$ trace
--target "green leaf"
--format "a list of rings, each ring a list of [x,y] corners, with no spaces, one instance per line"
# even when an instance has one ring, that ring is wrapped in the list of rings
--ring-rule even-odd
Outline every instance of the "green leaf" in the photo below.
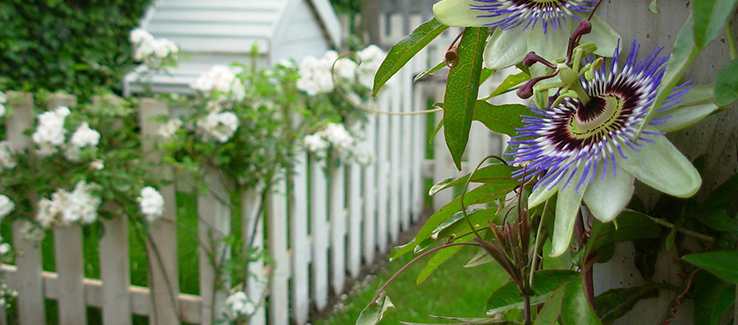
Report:
[[[736,287],[734,284],[723,281],[711,274],[706,272],[701,272],[696,278],[693,295],[694,307],[694,323],[706,325],[718,325],[722,317],[729,309],[735,299]]]
[[[695,46],[693,34],[693,23],[691,15],[685,23],[677,37],[672,54],[667,64],[667,66],[661,81],[661,85],[657,94],[656,99],[653,104],[649,109],[643,122],[637,131],[636,138],[638,138],[645,127],[649,125],[649,122],[666,99],[678,82],[681,77],[692,62],[698,55],[700,50]]]
[[[540,311],[537,316],[534,323],[536,325],[555,325],[558,319],[560,314],[564,291],[564,286],[560,286],[560,287],[556,289],[549,300],[545,303]]]
[[[390,261],[394,260],[404,255],[413,251],[416,246],[416,242],[414,237],[412,240],[407,243],[406,244],[397,246],[392,249],[389,255]]]
[[[734,229],[738,224],[735,220],[728,216],[726,209],[720,209],[712,211],[706,212],[690,213],[689,215],[693,217],[702,223],[713,229],[720,231],[728,231]]]
[[[425,266],[421,271],[418,276],[416,280],[416,284],[419,285],[423,283],[435,270],[461,250],[464,246],[453,246],[441,250],[434,254],[434,256],[429,260]],[[474,237],[470,235],[463,239],[455,242],[468,242]]]
[[[379,323],[382,319],[386,313],[396,308],[388,297],[383,295],[374,303],[369,305],[363,309],[358,318],[355,325],[375,325]]]
[[[496,70],[494,70],[486,68],[483,67],[480,76],[480,84],[484,83],[486,81],[493,76],[496,72]]]
[[[477,170],[470,182],[478,183],[506,182],[510,185],[515,186],[519,184],[519,182],[511,177],[514,168],[508,165],[500,164],[491,164],[493,165],[486,166]],[[429,191],[429,195],[432,196],[443,190],[451,187],[465,184],[471,174],[471,173],[464,176],[456,178],[448,178],[432,186]]]
[[[695,211],[712,211],[727,207],[738,197],[738,174],[734,174],[711,193],[709,195],[700,205],[695,208]]]
[[[679,227],[680,229],[686,220],[687,219],[683,216],[685,215],[681,215],[674,224],[674,225],[670,230],[665,239],[665,247],[667,251],[671,249],[675,243],[677,231],[678,231]]]
[[[427,76],[431,75],[445,67],[446,67],[446,63],[447,62],[443,61],[433,67],[420,73],[414,78],[413,83],[417,82],[421,79]]]
[[[634,307],[639,300],[646,298],[654,297],[658,296],[658,289],[650,286],[644,286],[642,287],[622,288],[609,290],[599,295],[595,299],[596,312],[604,324],[611,324],[616,320],[624,315]]]
[[[513,75],[508,75],[503,81],[487,98],[491,98],[508,92],[512,90],[516,86],[530,79],[530,77],[526,72],[521,72]]]
[[[515,186],[510,186],[502,182],[492,182],[494,183],[484,184],[477,188],[466,193],[464,202],[467,207],[476,204],[488,203],[505,195],[517,186],[517,182]],[[416,236],[416,241],[421,241],[429,237],[437,227],[449,218],[453,216],[456,212],[461,211],[461,198],[458,197],[431,215]]]
[[[593,325],[602,323],[589,303],[587,297],[582,276],[577,276],[569,282],[564,289],[564,293],[562,301],[561,316],[562,323],[565,325],[570,325],[588,324]]]
[[[701,49],[707,46],[710,42],[716,38],[723,28],[727,20],[732,14],[736,4],[736,0],[691,0],[692,10],[692,16],[694,20],[694,25],[693,29],[694,37],[694,42],[697,47]]]
[[[461,170],[461,159],[467,144],[480,84],[480,79],[482,66],[483,48],[489,33],[489,28],[469,27],[465,29],[459,47],[459,63],[449,71],[444,102],[444,132],[446,143],[458,170]]]
[[[458,237],[462,234],[470,231],[468,223],[464,218],[463,213],[459,211],[435,229],[432,234],[431,238],[438,240],[454,237]],[[497,206],[493,206],[487,208],[475,210],[467,214],[469,221],[478,229],[487,227],[487,221],[493,221],[496,217]]]
[[[688,255],[681,257],[686,261],[711,273],[726,281],[737,283],[738,281],[738,255],[738,251],[733,250],[727,251],[718,251],[703,253]]]
[[[483,318],[471,318],[449,317],[429,315],[432,318],[445,320],[449,320],[461,322],[462,323],[453,323],[451,324],[466,325],[485,325],[504,324],[508,324],[509,322],[503,319]],[[417,323],[405,322],[401,321],[400,323],[406,325],[436,325],[449,324],[447,323]]]
[[[532,287],[535,295],[531,298],[531,304],[534,305],[545,302],[559,286],[573,280],[581,277],[578,272],[567,270],[543,270],[535,273]],[[499,288],[491,295],[487,302],[487,315],[489,316],[506,311],[513,308],[522,308],[524,303],[517,286],[514,282],[510,281]]]
[[[449,27],[444,25],[434,18],[421,25],[405,38],[393,46],[390,50],[387,56],[380,66],[375,76],[372,96],[375,96],[384,84],[406,64],[413,57],[439,35]]]
[[[647,238],[655,238],[660,236],[662,231],[661,227],[649,218],[638,212],[626,209],[616,218],[617,228],[614,222],[610,222],[604,224],[597,220],[594,223],[591,232],[591,238],[587,244],[588,248],[588,252],[595,252],[601,247],[615,243]]]
[[[658,14],[660,13],[658,9],[658,0],[652,0],[649,4],[649,11],[653,13],[654,14]]]
[[[522,115],[527,114],[531,114],[531,112],[526,106],[519,104],[512,104],[494,105],[481,100],[477,101],[476,108],[473,113],[473,119],[481,122],[490,130],[494,132],[511,136],[515,136],[517,132],[516,128],[520,128],[524,127]]]
[[[728,65],[718,72],[716,78],[714,91],[715,99],[715,103],[719,106],[726,106],[738,99],[738,59],[733,59]]]

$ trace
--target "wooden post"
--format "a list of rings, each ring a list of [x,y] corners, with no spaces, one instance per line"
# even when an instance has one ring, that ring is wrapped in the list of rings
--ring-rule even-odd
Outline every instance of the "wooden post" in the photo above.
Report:
[[[329,168],[329,186],[328,190],[329,196],[329,208],[331,248],[331,272],[332,286],[336,295],[340,295],[343,291],[345,283],[346,266],[345,236],[346,232],[345,211],[345,166],[341,161],[340,165],[336,166],[331,161]]]
[[[356,162],[349,164],[348,171],[348,204],[348,251],[347,258],[348,270],[351,277],[355,279],[359,276],[362,252],[361,249],[361,239],[362,230],[361,230],[363,215],[361,195],[362,182],[361,173],[361,166]]]
[[[43,324],[47,323],[45,309],[39,307],[44,306],[44,293],[42,275],[42,255],[39,242],[28,238],[22,231],[27,221],[18,220],[13,223],[13,243],[16,254],[16,266],[23,271],[16,276],[17,281],[8,285],[19,292],[18,301],[19,321],[23,324]],[[25,130],[31,128],[34,120],[33,107],[33,96],[29,93],[8,92],[9,104],[14,113],[6,118],[6,136],[13,148],[23,150],[31,150],[31,139],[24,134]],[[35,205],[36,200],[33,193],[27,193],[31,198],[31,202]]]
[[[378,117],[377,146],[377,160],[376,164],[377,172],[377,222],[376,235],[379,252],[383,253],[387,250],[388,244],[388,201],[389,197],[388,178],[389,174],[388,153],[389,131],[389,116],[381,113]],[[388,110],[390,105],[390,97],[386,92],[380,96],[379,103],[379,110]]]
[[[280,180],[274,185],[272,193],[269,195],[267,220],[268,224],[268,239],[269,251],[274,261],[272,279],[270,286],[269,324],[278,325],[289,325],[289,302],[288,283],[290,275],[290,269],[287,248],[287,185],[285,180]]]
[[[147,242],[148,261],[150,265],[149,284],[151,291],[152,312],[150,318],[150,324],[155,325],[179,324],[179,303],[178,299],[179,289],[177,243],[176,198],[175,185],[169,185],[158,189],[165,200],[165,208],[163,217],[149,227],[149,242]],[[151,119],[161,115],[170,116],[170,111],[166,102],[149,99],[141,99],[139,114],[142,136],[142,147],[146,161],[152,165],[152,172],[163,174],[167,179],[172,180],[173,176],[171,170],[157,166],[161,159],[161,154],[155,150],[155,143],[159,128],[161,124]]]
[[[391,122],[390,127],[390,161],[389,198],[390,206],[389,219],[390,241],[395,244],[399,238],[401,222],[400,216],[401,210],[401,199],[400,195],[401,181],[400,158],[401,160],[401,116],[394,115],[390,117]],[[401,76],[395,76],[389,86],[389,90],[391,95],[391,112],[400,112],[402,103],[402,94],[401,89],[402,81]]]
[[[293,311],[294,321],[299,325],[305,325],[308,321],[310,305],[309,286],[309,260],[310,248],[308,244],[308,196],[307,192],[308,176],[307,153],[298,151],[295,155],[296,159],[294,163],[292,181],[292,190],[290,193],[290,240],[292,252],[292,276],[291,299],[290,303]]]
[[[329,235],[327,225],[327,197],[326,176],[324,170],[323,165],[314,155],[310,155],[310,201],[309,205],[310,213],[310,222],[311,236],[313,247],[312,255],[311,272],[312,278],[311,282],[313,299],[317,309],[321,311],[327,306],[328,300],[328,241]]]
[[[246,190],[242,194],[242,217],[243,215],[242,229],[243,239],[250,241],[245,243],[245,248],[249,248],[249,245],[254,248],[264,249],[264,227],[263,229],[264,219],[261,217],[265,214],[262,207],[266,203],[262,201],[261,193],[262,189],[258,188],[254,188]],[[261,259],[249,263],[248,269],[249,275],[247,281],[247,295],[254,303],[259,305],[256,311],[251,317],[249,321],[249,325],[266,325],[266,310],[261,300],[265,293],[267,280],[264,273],[264,261]]]
[[[412,211],[411,207],[412,203],[411,195],[412,173],[411,161],[413,148],[412,137],[412,128],[413,116],[401,116],[401,123],[402,135],[401,140],[401,163],[400,176],[401,202],[401,222],[403,231],[407,231],[410,227],[412,216]],[[401,82],[399,86],[402,96],[401,111],[406,113],[412,111],[413,97],[413,86],[412,81],[414,73],[413,68],[413,60],[403,69]],[[406,17],[408,21],[410,17]]]
[[[379,163],[376,159],[370,165],[365,167],[363,173],[363,196],[364,206],[363,229],[363,252],[365,263],[369,265],[373,264],[376,251],[376,196],[377,192],[376,185],[376,170]],[[366,141],[369,147],[373,150],[376,156],[376,134],[377,118],[375,114],[371,114],[368,118],[368,122],[366,128]]]

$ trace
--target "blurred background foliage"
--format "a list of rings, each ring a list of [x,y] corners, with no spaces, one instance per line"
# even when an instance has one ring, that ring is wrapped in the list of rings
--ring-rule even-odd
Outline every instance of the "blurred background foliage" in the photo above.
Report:
[[[112,89],[119,93],[121,86],[121,79],[134,64],[131,58],[131,46],[128,40],[130,30],[136,27],[140,18],[144,15],[151,0],[6,0],[0,2],[0,75],[3,79],[3,88],[30,91],[48,90],[53,91],[65,91],[86,100],[97,89]]]
[[[360,12],[361,4],[361,0],[331,0],[331,4],[332,3],[337,13],[357,14]]]

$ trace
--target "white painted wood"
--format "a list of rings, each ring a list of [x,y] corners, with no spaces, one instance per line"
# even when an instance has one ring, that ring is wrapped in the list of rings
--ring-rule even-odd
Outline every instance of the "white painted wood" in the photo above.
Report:
[[[329,0],[309,0],[312,5],[325,28],[331,40],[334,47],[339,48],[342,46],[341,39],[341,28],[340,23],[331,3]]]
[[[365,167],[363,171],[363,196],[364,206],[363,229],[363,252],[365,263],[370,266],[374,261],[376,250],[376,229],[377,195],[376,180],[378,160],[376,159],[377,147],[376,143],[377,133],[377,116],[373,114],[368,116],[368,121],[366,129],[366,141],[369,147],[374,151],[375,157],[373,163]],[[371,102],[375,104],[376,100]]]
[[[269,251],[274,262],[272,277],[270,285],[269,306],[269,313],[268,317],[270,325],[289,325],[289,288],[288,283],[290,276],[290,268],[287,247],[287,185],[284,180],[280,180],[272,186],[274,186],[272,191],[269,196],[268,213],[268,243]]]
[[[413,216],[413,221],[419,221],[423,211],[424,199],[427,194],[425,190],[425,184],[423,174],[423,170],[425,158],[425,149],[427,144],[426,137],[426,114],[413,116],[413,149],[412,176],[413,208],[412,212]],[[425,87],[421,84],[417,84],[413,86],[413,107],[414,111],[422,111],[427,109],[427,100],[425,92]],[[427,64],[425,59],[426,51],[422,51],[419,59],[415,62],[417,66],[421,66],[420,70],[423,70]]]
[[[56,269],[59,280],[59,289],[64,299],[59,299],[59,324],[64,325],[69,325],[86,324],[87,320],[83,280],[84,276],[84,268],[82,227],[78,224],[71,225],[57,228],[54,232],[54,238]]]
[[[46,324],[45,308],[38,308],[44,304],[42,280],[41,274],[42,270],[42,257],[39,241],[29,240],[21,231],[26,221],[17,220],[13,224],[13,244],[16,254],[15,262],[16,266],[24,270],[21,277],[16,281],[8,282],[11,287],[19,292],[19,296],[17,301],[19,321],[23,324]],[[30,137],[24,135],[24,131],[32,126],[34,121],[33,106],[33,97],[31,93],[8,92],[9,101],[8,105],[15,113],[7,117],[6,124],[6,138],[15,149],[29,150],[31,142]],[[31,202],[36,202],[35,194],[27,193]]]
[[[105,234],[99,241],[100,255],[101,279],[105,285],[102,287],[103,323],[107,325],[111,324],[130,325],[132,321],[131,312],[131,298],[128,288],[130,284],[130,274],[128,220],[126,215],[120,215],[111,220],[99,219],[105,229]]]
[[[313,246],[311,269],[311,273],[312,277],[311,282],[312,295],[316,308],[320,311],[326,307],[328,302],[328,249],[329,237],[327,221],[327,192],[326,177],[322,163],[312,155],[310,155],[310,196],[310,220],[311,238]]]
[[[254,188],[243,191],[242,196],[242,230],[243,238],[249,242],[245,243],[247,249],[249,245],[262,251],[264,250],[264,231],[263,227],[264,223],[264,216],[261,188]],[[257,304],[257,310],[252,316],[249,321],[249,325],[266,325],[266,309],[262,300],[266,294],[266,285],[267,279],[264,273],[264,262],[261,258],[250,263],[248,267],[249,276],[246,282],[247,284],[246,292],[248,297]]]
[[[295,161],[293,167],[292,185],[290,193],[290,245],[292,253],[292,275],[290,293],[290,304],[292,311],[294,322],[300,325],[305,325],[308,321],[310,305],[309,286],[309,260],[310,248],[308,240],[308,197],[307,193],[308,179],[307,153],[303,152],[299,152],[295,154]]]
[[[203,324],[213,324],[223,318],[224,302],[228,294],[229,275],[223,271],[222,263],[230,257],[230,248],[222,242],[222,238],[230,234],[230,199],[227,180],[223,174],[217,170],[207,168],[205,172],[205,181],[208,186],[206,193],[199,193],[198,200],[198,213],[199,217],[198,228],[199,246],[200,294],[203,302],[202,311]]]
[[[179,293],[179,283],[177,243],[176,198],[175,185],[168,185],[159,189],[165,201],[165,208],[163,217],[149,227],[149,240],[147,244],[148,260],[150,266],[149,286],[153,295],[151,302],[153,312],[149,322],[153,325],[177,324],[179,320],[179,303],[175,300]],[[161,154],[155,149],[155,145],[160,124],[154,121],[152,117],[164,115],[169,116],[170,110],[166,102],[145,98],[141,100],[139,114],[142,136],[142,146],[146,161],[155,165],[161,160]],[[152,172],[160,173],[167,179],[173,179],[170,169],[161,170],[157,168],[152,168]]]
[[[347,202],[348,208],[348,243],[347,260],[349,273],[352,278],[357,279],[360,271],[362,251],[361,252],[362,218],[362,208],[361,191],[362,187],[361,166],[356,163],[351,163],[348,167],[348,198]]]
[[[456,171],[452,158],[446,146],[443,130],[441,130],[436,136],[433,141],[434,153],[434,171],[433,182],[436,183],[447,178],[452,176]],[[435,212],[453,199],[453,194],[451,190],[446,190],[438,193],[433,196],[433,209]],[[444,94],[444,85],[436,85],[434,90],[436,97],[436,102],[442,102]],[[441,123],[443,119],[443,112],[437,112],[435,115],[436,124]]]
[[[395,115],[390,117],[390,162],[389,191],[390,195],[389,202],[389,225],[390,241],[395,244],[399,238],[400,230],[401,199],[400,195],[401,179],[401,170],[400,161],[401,157],[402,135],[401,127],[402,123],[402,117]],[[395,76],[395,79],[390,87],[391,101],[391,112],[400,112],[402,103],[402,81],[401,76]]]
[[[335,294],[341,294],[344,289],[346,278],[346,232],[345,199],[345,188],[346,180],[345,175],[346,171],[344,163],[337,165],[332,164],[329,168],[329,185],[328,189],[329,197],[329,211],[331,239],[330,261],[331,261],[331,284]]]
[[[322,25],[314,10],[309,5],[309,0],[289,0],[281,15],[282,17],[274,28],[272,45],[273,49],[270,54],[271,62],[278,62],[285,59],[296,59],[298,62],[306,56],[321,57],[327,50],[331,49],[331,39],[325,37],[325,33]]]
[[[388,245],[388,216],[389,190],[388,185],[389,173],[389,151],[389,117],[385,114],[378,115],[377,152],[377,226],[376,232],[377,234],[377,243],[380,254],[386,252]],[[390,95],[384,92],[379,99],[379,110],[390,110]]]
[[[407,231],[410,226],[412,213],[411,208],[412,201],[411,198],[411,179],[412,138],[412,128],[413,116],[401,116],[401,151],[400,174],[401,222],[403,231]],[[401,111],[406,113],[412,111],[413,89],[412,81],[413,77],[412,71],[413,65],[412,60],[408,66],[404,68],[401,77],[401,92],[402,96]]]

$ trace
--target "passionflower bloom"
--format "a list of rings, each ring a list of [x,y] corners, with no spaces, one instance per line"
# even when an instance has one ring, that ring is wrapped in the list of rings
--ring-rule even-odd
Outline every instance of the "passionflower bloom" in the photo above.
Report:
[[[486,67],[495,70],[505,68],[521,62],[526,54],[532,51],[550,61],[562,58],[566,55],[569,38],[581,19],[585,18],[597,2],[589,0],[444,0],[434,5],[434,15],[439,22],[452,27],[496,27],[486,46],[484,57]],[[592,32],[582,38],[582,43],[595,43],[599,47],[595,54],[602,56],[610,56],[617,44],[618,34],[595,15],[589,20],[592,24]]]
[[[701,178],[688,159],[678,151],[656,127],[667,123],[668,115],[662,114],[649,121],[640,138],[635,139],[636,132],[644,122],[647,111],[653,105],[668,59],[659,55],[661,49],[656,49],[644,59],[638,60],[639,45],[634,41],[624,66],[620,68],[618,62],[618,49],[615,50],[611,64],[604,64],[596,70],[591,81],[580,79],[585,94],[576,99],[567,98],[557,105],[544,110],[532,108],[534,115],[524,117],[525,125],[511,141],[515,163],[525,167],[517,175],[526,179],[539,178],[529,199],[529,208],[538,205],[558,192],[552,256],[560,255],[567,249],[579,208],[583,200],[595,217],[604,222],[612,221],[625,207],[633,195],[635,179],[667,194],[679,197],[689,197],[696,193],[701,184]],[[681,97],[690,90],[687,82],[674,89],[658,111],[663,113],[681,102]]]

